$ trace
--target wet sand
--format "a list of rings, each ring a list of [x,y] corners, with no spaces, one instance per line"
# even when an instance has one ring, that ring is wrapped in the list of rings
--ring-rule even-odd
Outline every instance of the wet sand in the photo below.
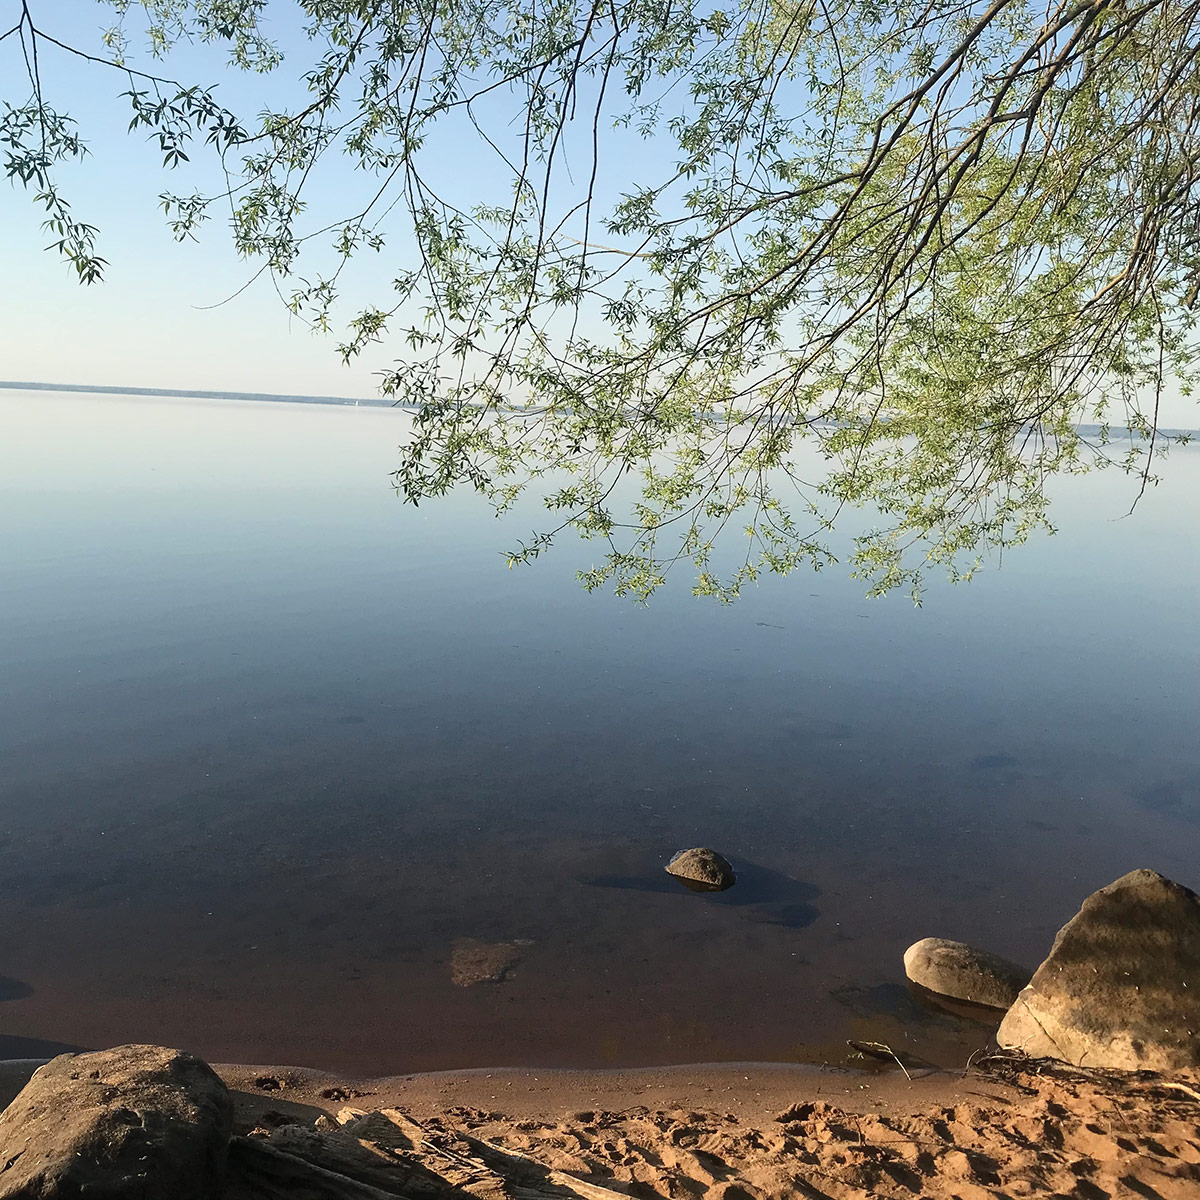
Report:
[[[960,1074],[937,1071],[915,1071],[908,1080],[899,1072],[850,1071],[765,1063],[718,1063],[608,1071],[586,1070],[491,1069],[423,1073],[374,1079],[350,1079],[329,1073],[302,1069],[223,1064],[216,1069],[241,1098],[244,1116],[255,1119],[264,1111],[296,1104],[332,1115],[347,1105],[374,1109],[399,1106],[418,1119],[436,1118],[455,1108],[498,1112],[514,1122],[564,1120],[583,1110],[621,1112],[640,1107],[651,1109],[702,1108],[731,1113],[753,1123],[767,1122],[799,1097],[824,1100],[855,1111],[948,1101],[995,1089],[993,1084]]]

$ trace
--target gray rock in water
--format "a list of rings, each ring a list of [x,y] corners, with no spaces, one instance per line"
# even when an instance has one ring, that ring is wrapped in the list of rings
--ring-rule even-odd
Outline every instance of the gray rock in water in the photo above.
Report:
[[[155,1046],[129,1045],[101,1052],[59,1056],[40,1068],[0,1117],[0,1197],[45,1200],[195,1200],[215,1200],[220,1196],[233,1116],[232,1100],[224,1083],[206,1063],[191,1054]]]
[[[1003,958],[974,948],[964,943],[938,938],[925,938],[909,947],[904,956],[904,966],[907,977],[913,982],[935,994],[1002,1010],[1009,1007],[1030,978],[1031,971]]]
[[[693,848],[677,853],[666,866],[666,871],[687,884],[693,884],[707,890],[723,890],[732,886],[737,881],[732,865],[722,856],[709,848]]]
[[[1080,1066],[1132,1070],[1176,1071],[1200,1066],[1200,898],[1190,890],[1150,870],[1135,870],[1088,897],[1077,914],[1059,931],[1049,955],[1007,1013],[996,1036],[1000,1045],[1039,1057],[1052,1057]]]

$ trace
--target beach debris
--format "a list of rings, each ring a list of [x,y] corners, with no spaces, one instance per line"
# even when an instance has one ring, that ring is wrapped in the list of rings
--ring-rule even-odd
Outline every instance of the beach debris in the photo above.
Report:
[[[126,1045],[99,1052],[61,1055],[40,1068],[0,1117],[0,1197],[35,1197],[54,1200],[86,1196],[93,1200],[213,1200],[221,1191],[233,1118],[233,1103],[226,1085],[206,1063],[191,1054],[158,1046]]]
[[[931,936],[914,943],[904,954],[904,968],[908,980],[936,995],[1002,1010],[1010,1007],[1023,987],[1029,982],[1033,972],[1006,959],[961,942]]]
[[[493,1200],[629,1200],[626,1192],[617,1192],[539,1163],[530,1157],[436,1121],[426,1126],[391,1108],[371,1112],[346,1107],[337,1114],[337,1125],[323,1119],[318,1127],[291,1124],[232,1139],[230,1179],[222,1200],[279,1200],[318,1196],[323,1200],[462,1200],[466,1197]]]
[[[1200,896],[1154,871],[1142,869],[1131,872],[1086,898],[1078,913],[1059,931],[1050,953],[1004,1017],[996,1037],[1001,1047],[1082,1066],[1127,1070],[1179,1071],[1200,1067]]]
[[[491,943],[469,937],[460,937],[453,943],[450,966],[452,982],[457,986],[464,987],[487,983],[499,983],[504,981],[515,966],[522,960],[524,947],[532,943],[525,941]]]
[[[882,1060],[889,1060],[898,1065],[906,1077],[911,1081],[912,1077],[905,1063],[897,1052],[885,1043],[872,1041],[850,1040],[846,1044],[857,1056]]]
[[[725,890],[734,885],[736,877],[733,867],[722,855],[709,848],[700,847],[679,851],[670,861],[664,870],[695,890]]]
[[[230,1147],[230,1177],[222,1200],[271,1200],[275,1197],[319,1196],[324,1200],[374,1200],[378,1198],[402,1196],[412,1200],[439,1200],[450,1196],[456,1185],[425,1165],[406,1147],[393,1147],[360,1134],[332,1127],[324,1120],[320,1128],[296,1124],[257,1130],[246,1136],[233,1137]]]

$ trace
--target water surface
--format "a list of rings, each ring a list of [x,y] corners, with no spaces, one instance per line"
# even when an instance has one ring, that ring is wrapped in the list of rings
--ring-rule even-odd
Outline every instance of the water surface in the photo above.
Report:
[[[1035,965],[1084,895],[1133,867],[1151,866],[1196,887],[1200,804],[1196,525],[1200,456],[1179,450],[1131,518],[1129,481],[1110,475],[1071,481],[1054,512],[1061,531],[991,565],[968,587],[934,586],[919,611],[901,596],[873,602],[837,570],[767,582],[727,609],[670,588],[646,608],[582,591],[572,576],[591,551],[566,543],[530,568],[507,571],[500,552],[532,528],[530,513],[502,527],[472,495],[407,508],[388,486],[405,415],[374,408],[0,392],[0,606],[0,1053],[139,1040],[184,1045],[214,1060],[285,1062],[372,1073],[504,1064],[602,1066],[714,1060],[836,1060],[847,1037],[886,1040],[955,1063],[987,1034],[921,1010],[904,991],[900,955],[919,936],[960,937]],[[710,897],[678,889],[660,870],[672,851],[694,843],[717,846],[742,873],[735,890]],[[502,983],[455,986],[451,959],[463,940],[512,944],[518,961]]]

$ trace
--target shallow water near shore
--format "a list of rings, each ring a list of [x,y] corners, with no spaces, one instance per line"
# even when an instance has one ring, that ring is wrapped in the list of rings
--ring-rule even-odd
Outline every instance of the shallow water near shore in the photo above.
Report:
[[[1061,532],[1016,552],[967,587],[934,584],[919,611],[904,596],[871,601],[837,569],[766,581],[729,609],[690,597],[684,577],[645,608],[583,591],[572,577],[593,552],[568,541],[530,568],[506,571],[500,552],[529,534],[535,514],[501,526],[473,495],[407,508],[388,487],[405,416],[391,410],[146,398],[0,393],[0,764],[0,1054],[12,1057],[138,1040],[185,1046],[212,1060],[292,1063],[371,1075],[489,1065],[618,1066],[705,1061],[843,1061],[847,1038],[885,1041],[948,1066],[962,1061],[991,1031],[923,1008],[903,986],[902,950],[924,935],[959,937],[1034,966],[1085,895],[1135,866],[1151,866],[1194,887],[1200,820],[1200,653],[1195,632],[1200,561],[1195,535],[1200,453],[1179,449],[1130,518],[1131,481],[1111,474],[1066,482],[1054,515]],[[661,870],[676,849],[711,844],[733,861],[740,883],[725,894],[688,893]],[[455,954],[471,944],[505,947],[500,982],[455,984]]]

